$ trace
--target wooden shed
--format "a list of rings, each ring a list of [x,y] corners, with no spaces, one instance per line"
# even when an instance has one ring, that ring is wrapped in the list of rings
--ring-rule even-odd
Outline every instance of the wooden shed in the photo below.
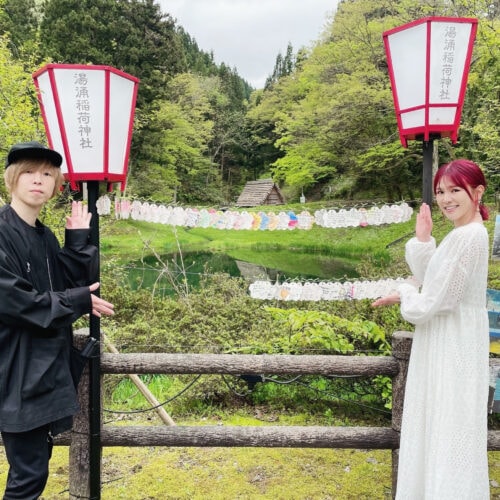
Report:
[[[284,204],[284,198],[279,188],[272,179],[264,179],[260,180],[247,182],[236,203],[240,207],[251,207],[261,205],[277,205]]]

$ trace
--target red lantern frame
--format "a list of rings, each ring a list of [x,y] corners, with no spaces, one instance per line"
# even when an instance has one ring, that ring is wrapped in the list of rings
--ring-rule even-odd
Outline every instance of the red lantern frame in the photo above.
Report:
[[[450,137],[454,144],[457,140],[473,47],[477,29],[478,20],[473,18],[435,17],[426,17],[384,32],[383,37],[401,143],[406,148],[408,140],[422,139],[427,142],[432,137]],[[440,96],[436,96],[436,83],[440,78],[453,86],[453,92],[448,101]],[[403,97],[402,86],[407,85],[415,87],[415,81],[422,83],[424,75],[426,88],[407,93],[408,98]],[[454,45],[453,33],[457,36],[466,36],[468,31],[468,45],[458,44]],[[408,51],[403,51],[402,37],[407,37],[417,43],[409,44]],[[432,51],[434,41],[441,52]],[[415,94],[420,94],[422,98],[420,102],[416,102]],[[443,39],[443,33],[448,33],[450,39]],[[425,68],[419,68],[418,62],[424,62]],[[448,119],[437,116],[441,113],[446,114]],[[451,76],[459,78],[460,82],[454,82]],[[425,40],[425,48],[421,47],[421,40]],[[447,96],[446,91],[441,90],[442,96]],[[455,48],[455,52],[444,50]],[[463,63],[463,67],[457,68],[459,63]]]

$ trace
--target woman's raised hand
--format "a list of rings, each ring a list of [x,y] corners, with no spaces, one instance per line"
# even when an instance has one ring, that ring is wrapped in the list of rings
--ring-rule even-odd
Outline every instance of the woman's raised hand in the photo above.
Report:
[[[423,203],[418,214],[416,218],[416,226],[415,233],[418,240],[422,242],[426,242],[430,241],[433,224],[432,219],[430,207],[425,203]]]

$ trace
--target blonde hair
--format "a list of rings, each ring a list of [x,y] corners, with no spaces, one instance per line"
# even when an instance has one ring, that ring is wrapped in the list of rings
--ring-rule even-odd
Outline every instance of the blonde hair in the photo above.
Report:
[[[45,168],[50,169],[55,175],[55,181],[54,190],[51,196],[52,198],[59,192],[64,180],[64,176],[59,167],[55,167],[53,164],[46,160],[26,159],[22,159],[9,165],[4,172],[4,179],[7,190],[10,194],[17,184],[18,181],[21,174],[29,170]]]

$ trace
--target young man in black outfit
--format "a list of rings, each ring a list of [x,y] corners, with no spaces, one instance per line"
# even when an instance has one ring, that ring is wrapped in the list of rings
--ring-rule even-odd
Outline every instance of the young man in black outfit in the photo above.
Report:
[[[11,202],[0,209],[0,429],[8,461],[10,466],[3,500],[21,499],[34,500],[41,495],[48,479],[48,467],[52,446],[52,436],[71,428],[73,415],[78,411],[77,396],[70,369],[70,355],[72,343],[72,323],[80,316],[91,313],[99,316],[113,314],[113,305],[94,294],[100,285],[96,281],[99,249],[88,243],[91,215],[82,202],[73,202],[71,213],[66,219],[65,245],[61,248],[53,232],[38,220],[39,213],[47,201],[58,193],[63,181],[61,170],[62,157],[59,153],[36,142],[15,144],[9,151],[4,172],[5,183],[11,197]]]

